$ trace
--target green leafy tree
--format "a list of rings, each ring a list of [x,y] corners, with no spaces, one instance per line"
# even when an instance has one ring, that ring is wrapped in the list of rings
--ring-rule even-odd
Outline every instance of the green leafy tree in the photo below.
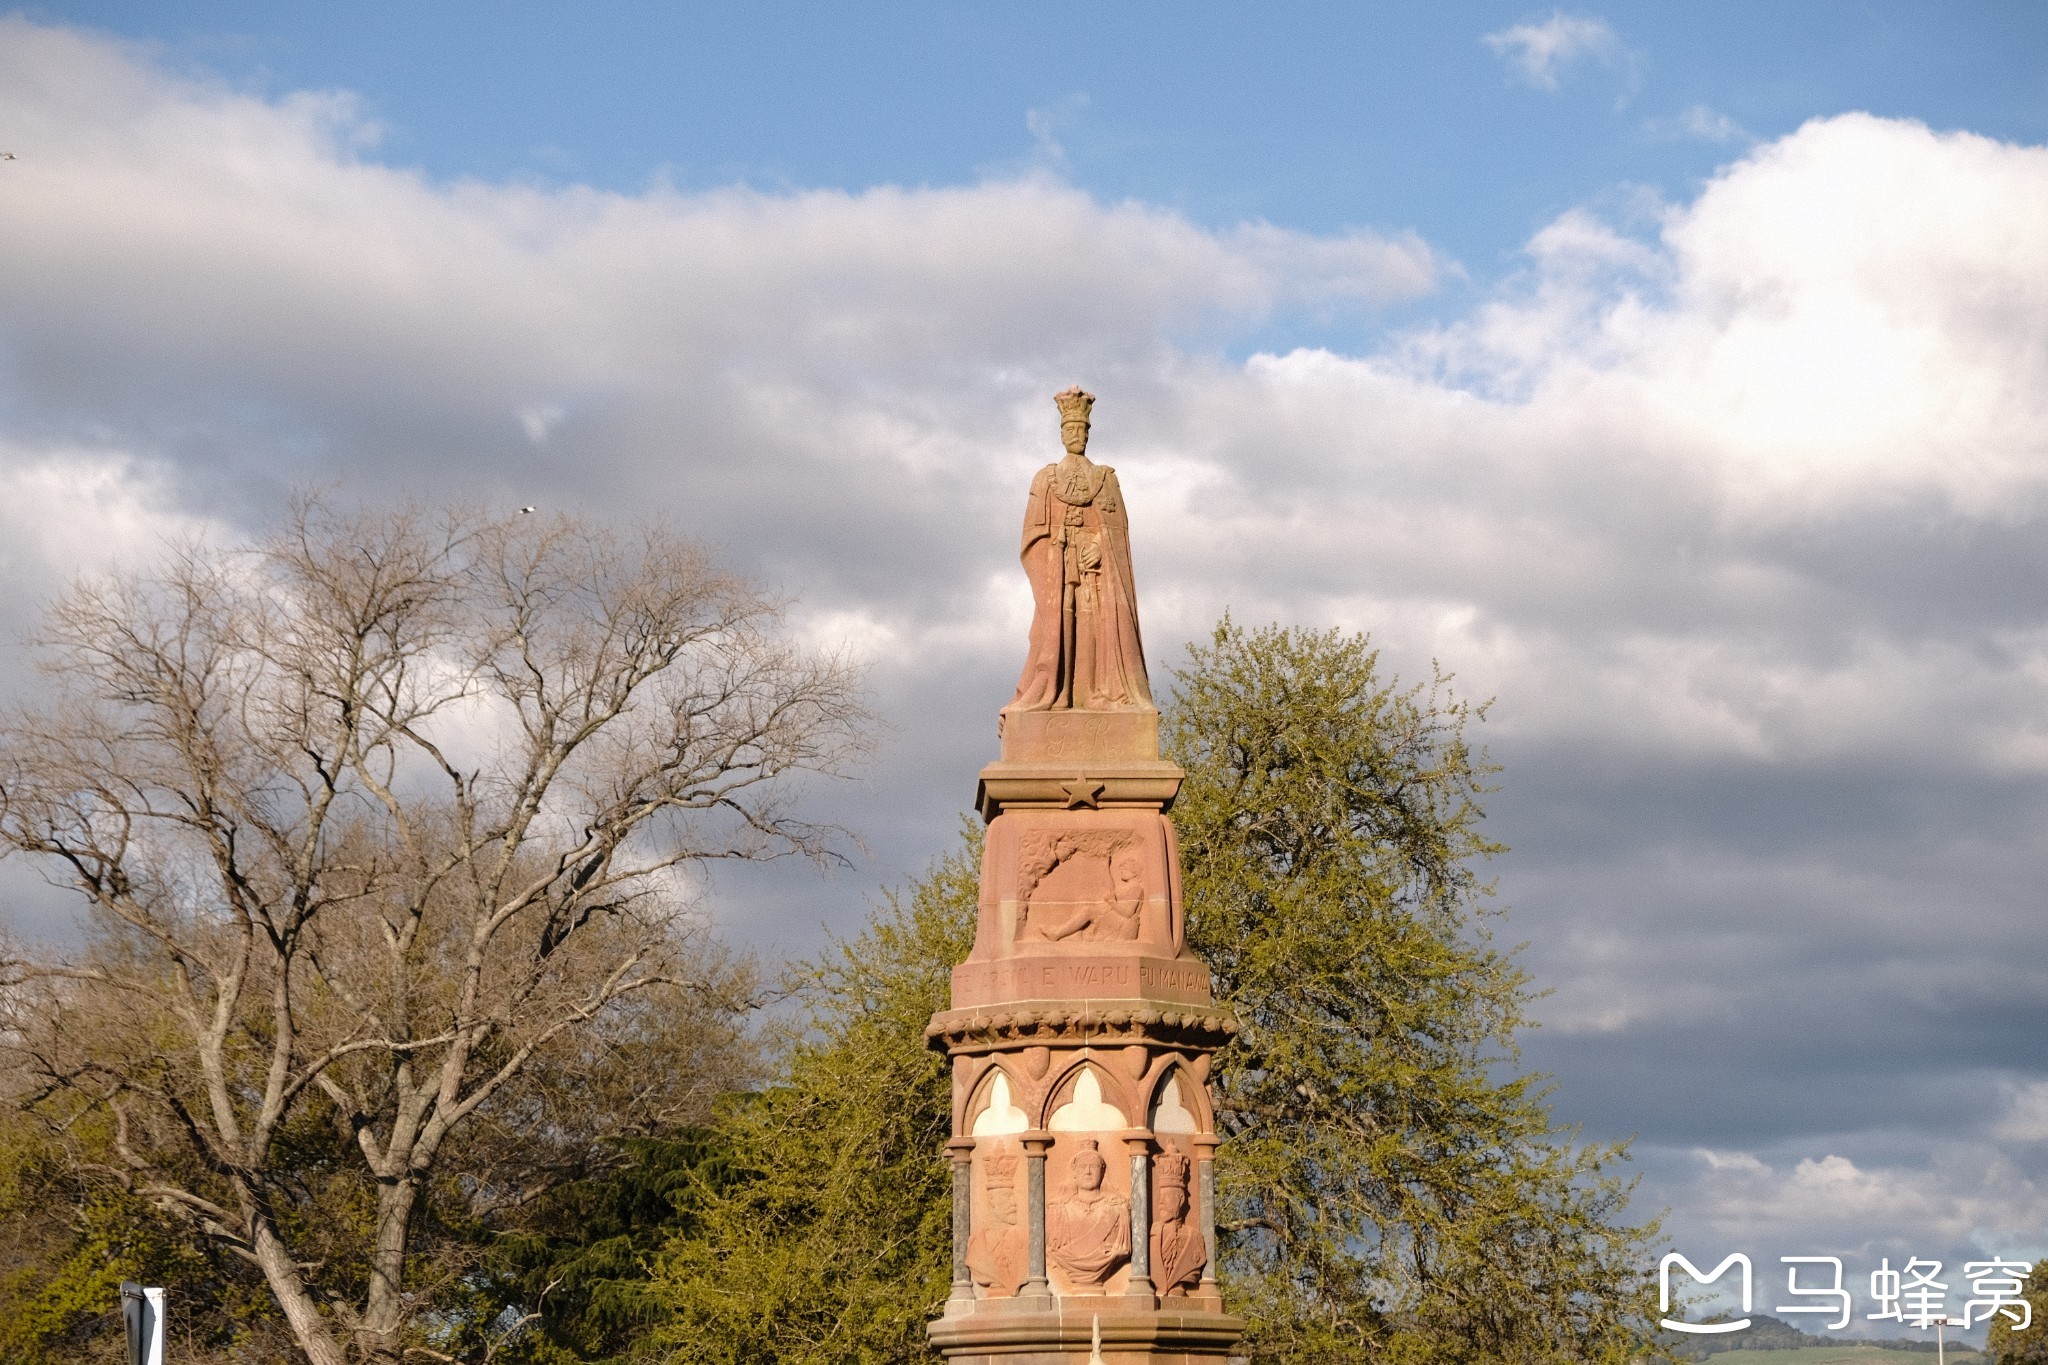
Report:
[[[1534,1079],[1507,1073],[1530,1000],[1523,974],[1488,940],[1490,909],[1477,864],[1502,850],[1479,829],[1489,767],[1465,735],[1482,710],[1452,696],[1446,677],[1406,688],[1383,676],[1364,636],[1274,628],[1247,632],[1226,619],[1179,673],[1164,746],[1189,774],[1175,816],[1184,856],[1190,939],[1244,1030],[1216,1065],[1223,1270],[1230,1303],[1249,1317],[1256,1358],[1275,1361],[1620,1359],[1641,1351],[1647,1232],[1622,1221],[1628,1185],[1610,1172],[1621,1146],[1586,1147],[1555,1129]]]
[[[649,1341],[653,1353],[713,1365],[874,1365],[937,1359],[925,1346],[925,1328],[948,1291],[951,1234],[950,1177],[940,1152],[951,1131],[947,1061],[926,1046],[924,1029],[932,1014],[948,1005],[951,968],[972,948],[979,840],[971,830],[964,848],[942,861],[906,894],[886,897],[862,933],[796,973],[803,1017],[788,1036],[779,1083],[762,1093],[734,1098],[721,1117],[727,1152],[723,1191],[701,1190],[688,1231],[672,1240],[657,1269],[652,1292],[673,1316]]]
[[[1407,689],[1384,677],[1363,637],[1280,629],[1247,632],[1226,621],[1180,673],[1163,732],[1169,752],[1189,773],[1175,815],[1182,842],[1190,936],[1245,1030],[1218,1059],[1223,1265],[1228,1301],[1250,1318],[1253,1358],[1269,1362],[1618,1360],[1657,1353],[1643,1335],[1648,1230],[1627,1225],[1619,1146],[1587,1147],[1554,1127],[1535,1081],[1510,1073],[1529,998],[1523,976],[1486,936],[1492,913],[1477,866],[1500,849],[1480,832],[1487,766],[1465,736],[1481,711],[1452,697],[1445,680]],[[927,1016],[947,1003],[947,971],[971,946],[978,846],[972,841],[907,894],[881,905],[865,932],[809,971],[806,1026],[788,1052],[776,1087],[725,1112],[735,1183],[703,1207],[662,1259],[654,1294],[676,1315],[651,1343],[716,1363],[926,1360],[922,1331],[946,1294],[948,1183],[939,1151],[948,1129],[948,1075],[922,1038]]]
[[[2048,1257],[2036,1263],[2025,1284],[2024,1297],[2031,1306],[2028,1326],[2017,1332],[2011,1331],[2009,1322],[1994,1316],[1987,1338],[1987,1348],[1998,1365],[2048,1365]]]

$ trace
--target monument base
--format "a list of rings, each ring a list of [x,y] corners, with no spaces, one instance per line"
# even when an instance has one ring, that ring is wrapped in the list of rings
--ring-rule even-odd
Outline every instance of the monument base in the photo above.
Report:
[[[1212,1294],[1181,1300],[1109,1295],[1023,1299],[990,1299],[948,1303],[947,1314],[928,1327],[930,1343],[953,1365],[1090,1365],[1098,1346],[1103,1365],[1231,1365],[1242,1360],[1243,1319],[1220,1312],[1220,1301]]]
[[[1039,471],[1030,488],[1021,551],[1035,601],[1030,644],[1017,698],[1081,700],[1081,706],[1033,710],[1014,702],[999,717],[1000,759],[982,769],[975,805],[987,822],[973,951],[953,971],[950,1007],[932,1015],[926,1038],[951,1061],[952,1293],[928,1340],[953,1365],[1242,1365],[1243,1319],[1227,1314],[1215,1279],[1217,1118],[1209,1078],[1213,1057],[1239,1029],[1187,941],[1178,844],[1169,813],[1186,774],[1159,754],[1160,714],[1151,703],[1138,627],[1123,496],[1113,470],[1085,458],[1091,396],[1076,387],[1057,396],[1066,458]]]

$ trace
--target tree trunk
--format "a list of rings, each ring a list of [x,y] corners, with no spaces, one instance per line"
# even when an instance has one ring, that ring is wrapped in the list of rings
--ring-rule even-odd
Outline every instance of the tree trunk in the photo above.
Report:
[[[418,1183],[411,1173],[380,1188],[370,1280],[364,1315],[355,1335],[364,1359],[382,1365],[396,1365],[403,1357],[402,1331],[406,1312],[402,1293],[411,1215],[417,1202]]]
[[[260,1216],[252,1220],[254,1253],[259,1266],[298,1343],[312,1365],[347,1365],[345,1352],[330,1330],[330,1324],[307,1293],[293,1258],[271,1228],[267,1219]]]

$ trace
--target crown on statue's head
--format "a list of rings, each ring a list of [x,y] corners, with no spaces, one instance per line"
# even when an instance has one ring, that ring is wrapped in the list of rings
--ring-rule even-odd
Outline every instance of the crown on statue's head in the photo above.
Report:
[[[1157,1185],[1162,1189],[1173,1186],[1186,1191],[1190,1176],[1190,1163],[1187,1157],[1169,1149],[1154,1160],[1154,1175]]]
[[[1077,385],[1054,396],[1061,415],[1062,425],[1071,422],[1089,423],[1090,411],[1095,400],[1094,395],[1085,392]]]
[[[986,1162],[988,1187],[1008,1187],[1014,1184],[1019,1159],[1011,1155],[995,1155]]]

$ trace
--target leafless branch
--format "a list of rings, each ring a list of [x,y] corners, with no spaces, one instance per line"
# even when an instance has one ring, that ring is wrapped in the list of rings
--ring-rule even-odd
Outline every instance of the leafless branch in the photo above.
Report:
[[[419,1196],[456,1159],[480,1207],[516,1207],[566,1162],[538,1155],[703,1103],[689,1065],[730,1066],[752,990],[700,934],[677,874],[714,858],[840,857],[835,832],[795,818],[791,781],[838,771],[861,754],[866,718],[851,669],[780,638],[778,605],[664,532],[627,539],[576,521],[342,511],[308,498],[273,538],[247,550],[176,546],[158,573],[82,584],[52,610],[41,643],[53,693],[48,706],[0,718],[0,853],[30,858],[79,896],[95,927],[85,948],[45,960],[0,958],[0,1047],[20,1061],[28,1095],[81,1143],[106,1113],[103,1170],[258,1269],[313,1365],[440,1354],[410,1336]],[[291,1163],[324,1123],[374,1192],[366,1290],[343,1292],[324,1278],[335,1258],[289,1239],[343,1235],[307,1212],[318,1193]],[[562,1105],[576,1091],[603,1107]]]

